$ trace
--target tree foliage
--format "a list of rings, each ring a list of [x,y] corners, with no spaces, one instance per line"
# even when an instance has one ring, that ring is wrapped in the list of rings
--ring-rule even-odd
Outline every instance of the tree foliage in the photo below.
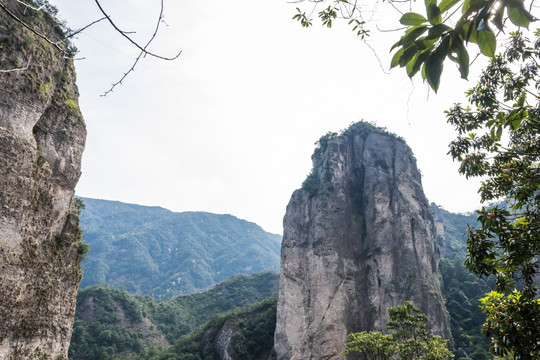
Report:
[[[121,290],[103,286],[93,286],[79,291],[72,339],[69,351],[69,359],[80,360],[98,359],[105,355],[115,359],[136,358],[145,350],[145,358],[151,358],[151,354],[165,352],[167,347],[181,337],[192,332],[215,316],[259,302],[274,297],[277,290],[278,273],[263,272],[250,275],[237,275],[202,293],[179,296],[167,301],[158,301],[148,296],[133,295]],[[261,327],[273,333],[275,326],[275,308],[274,310],[274,324],[267,324],[267,318],[257,323],[255,319],[251,322],[237,320],[243,336],[238,335],[235,341],[240,353],[242,349],[255,353],[261,350],[262,344],[268,342],[268,336],[263,339],[249,335],[259,330],[253,329]]]
[[[495,56],[484,71],[477,85],[467,93],[472,108],[456,105],[446,113],[448,120],[460,134],[450,145],[450,155],[460,162],[460,172],[468,177],[475,176],[485,177],[479,192],[484,203],[506,198],[507,203],[478,211],[479,229],[468,229],[468,257],[466,264],[468,269],[481,276],[495,275],[497,294],[491,293],[483,301],[483,307],[488,319],[484,326],[485,333],[494,336],[494,352],[503,354],[512,350],[516,359],[528,359],[540,356],[540,344],[538,290],[535,280],[539,272],[540,240],[540,106],[538,95],[540,84],[539,69],[540,51],[540,31],[531,42],[523,33],[513,33],[504,54]],[[525,329],[536,329],[532,332],[522,331]]]
[[[352,333],[347,336],[346,348],[343,354],[359,353],[363,356],[365,360],[387,360],[394,359],[409,360],[421,359],[430,360],[444,360],[453,358],[453,354],[446,348],[446,341],[437,336],[430,334],[427,330],[427,316],[419,309],[414,306],[409,300],[402,305],[388,309],[391,321],[387,325],[387,329],[393,332],[391,335],[385,335],[380,332],[375,332],[369,331],[357,333]]]
[[[480,52],[489,57],[495,56],[497,44],[496,30],[503,31],[509,25],[507,19],[515,26],[528,28],[529,24],[536,19],[526,7],[523,0],[440,0],[424,0],[425,8],[425,15],[413,12],[407,12],[401,16],[400,23],[408,28],[390,50],[396,50],[391,61],[391,67],[404,67],[411,78],[420,72],[423,79],[437,92],[439,86],[444,60],[449,59],[457,64],[462,78],[467,79],[469,72],[470,56],[467,48],[469,43],[477,44]],[[301,0],[314,4],[308,15],[299,8],[293,18],[300,22],[303,27],[313,26],[312,14],[317,13],[323,26],[331,27],[336,18],[346,19],[357,34],[363,38],[370,33],[362,16],[362,11],[357,1],[341,0]],[[331,5],[319,11],[317,7],[327,3]],[[393,6],[401,1],[390,0]]]
[[[490,340],[481,334],[482,325],[485,321],[485,317],[480,308],[480,299],[495,288],[495,280],[492,276],[486,279],[479,278],[468,271],[464,265],[464,258],[460,256],[453,259],[441,259],[439,266],[440,273],[442,278],[442,292],[445,299],[445,305],[449,315],[450,324],[453,340],[455,359],[458,360],[472,359],[477,360],[485,360],[493,358],[488,352],[490,344]]]

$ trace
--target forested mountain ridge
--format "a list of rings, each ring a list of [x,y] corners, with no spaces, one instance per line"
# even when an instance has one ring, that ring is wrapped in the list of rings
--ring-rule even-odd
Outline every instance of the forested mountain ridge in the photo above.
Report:
[[[78,303],[75,319],[74,331],[69,352],[70,359],[87,360],[110,356],[114,358],[133,357],[145,349],[154,347],[166,349],[182,336],[190,333],[216,315],[228,312],[232,309],[247,306],[275,296],[278,288],[278,274],[267,271],[248,275],[237,275],[216,285],[206,292],[178,296],[166,301],[158,301],[149,296],[134,295],[122,290],[100,285],[95,285],[81,290],[78,295]]]
[[[82,198],[86,206],[81,215],[81,226],[84,232],[82,239],[91,245],[87,259],[82,263],[83,273],[81,288],[96,284],[108,284],[125,288],[129,293],[148,295],[163,299],[167,299],[175,295],[203,290],[235,274],[256,272],[264,270],[278,271],[281,236],[268,233],[254,223],[239,219],[231,215],[220,215],[202,212],[187,212],[177,213],[158,207],[143,206],[111,201]]]

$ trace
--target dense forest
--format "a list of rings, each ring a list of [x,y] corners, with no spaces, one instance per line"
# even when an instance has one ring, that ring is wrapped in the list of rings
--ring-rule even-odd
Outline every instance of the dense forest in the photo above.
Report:
[[[148,347],[166,348],[182,336],[194,331],[214,316],[219,316],[232,310],[234,315],[238,313],[238,309],[274,297],[278,287],[278,277],[276,273],[267,271],[250,275],[237,275],[220,283],[207,291],[195,294],[178,296],[167,301],[159,301],[149,296],[134,295],[122,290],[106,286],[97,285],[89,287],[80,291],[77,299],[78,303],[73,334],[69,354],[71,359],[85,360],[114,357],[112,358],[132,357]]]
[[[221,338],[225,331],[230,333],[230,344],[226,349],[234,359],[257,359],[271,356],[276,314],[276,295],[278,284],[278,275],[273,272],[263,272],[250,275],[236,275],[204,292],[177,296],[167,300],[159,300],[148,295],[136,295],[126,291],[126,287],[115,288],[101,285],[86,287],[79,292],[74,332],[69,353],[71,359],[83,360],[90,359],[215,359],[224,348]],[[438,212],[444,230],[438,236],[439,246],[445,250],[439,266],[442,282],[442,289],[450,319],[454,351],[457,360],[473,359],[478,360],[490,359],[489,346],[491,341],[480,332],[485,317],[479,307],[479,299],[494,286],[494,280],[478,278],[467,271],[463,263],[466,250],[463,228],[468,224],[475,225],[474,215],[450,213],[433,205],[434,212]],[[107,209],[100,209],[103,217],[107,215]]]

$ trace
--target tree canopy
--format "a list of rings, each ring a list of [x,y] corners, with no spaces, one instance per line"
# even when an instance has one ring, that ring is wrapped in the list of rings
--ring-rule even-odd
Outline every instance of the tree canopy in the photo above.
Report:
[[[538,296],[538,286],[540,246],[540,106],[538,91],[540,84],[539,66],[540,54],[540,31],[536,31],[534,39],[530,40],[521,32],[513,33],[504,53],[494,57],[483,73],[477,85],[467,93],[470,105],[465,107],[458,104],[447,111],[447,120],[457,129],[458,137],[450,145],[449,154],[460,163],[459,172],[468,177],[485,177],[479,192],[484,203],[502,199],[507,201],[494,207],[485,207],[478,211],[479,228],[468,229],[468,258],[465,263],[469,270],[481,276],[496,276],[496,292],[490,293],[482,302],[487,319],[483,329],[486,334],[493,337],[493,352],[497,354],[513,353],[516,359],[531,359],[540,357],[540,300]]]
[[[427,329],[427,316],[423,314],[421,310],[415,307],[410,301],[406,301],[402,305],[388,309],[391,321],[387,325],[387,329],[393,333],[388,336],[377,331],[368,331],[357,333],[352,333],[347,336],[346,348],[343,354],[358,353],[366,360],[388,360],[392,359],[411,360],[420,359],[431,360],[444,360],[453,358],[453,354],[446,348],[446,341],[437,336],[430,334]]]

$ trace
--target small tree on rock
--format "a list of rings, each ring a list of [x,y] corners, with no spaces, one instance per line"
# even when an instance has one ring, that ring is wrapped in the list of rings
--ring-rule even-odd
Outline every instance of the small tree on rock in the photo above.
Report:
[[[427,330],[427,316],[419,309],[414,306],[410,301],[406,301],[403,305],[388,309],[391,321],[387,325],[387,329],[394,332],[390,335],[385,335],[380,332],[369,331],[357,333],[352,333],[347,336],[346,348],[342,354],[359,353],[363,356],[364,360],[388,360],[392,359],[411,360],[444,360],[451,359],[455,356],[446,348],[446,341],[437,336],[430,334]]]

